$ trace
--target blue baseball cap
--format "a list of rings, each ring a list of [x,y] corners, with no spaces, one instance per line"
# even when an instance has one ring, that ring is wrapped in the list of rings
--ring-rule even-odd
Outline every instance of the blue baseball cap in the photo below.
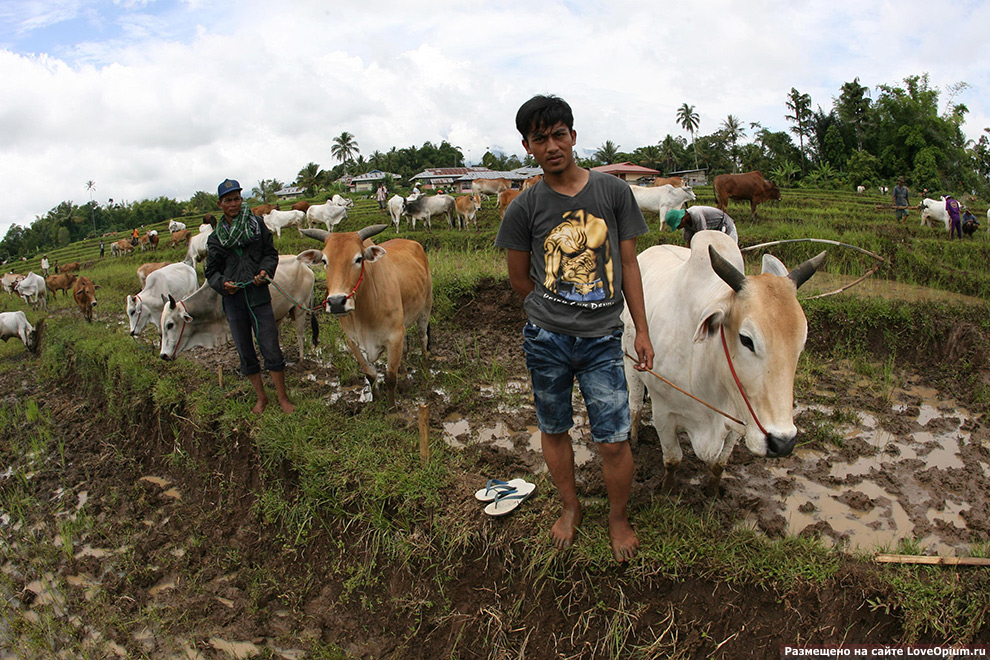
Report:
[[[680,226],[682,218],[687,213],[683,210],[679,209],[669,209],[665,215],[665,222],[672,230],[676,230]]]
[[[239,191],[242,189],[238,181],[230,179],[225,179],[218,187],[218,198],[221,198],[225,195],[232,192]]]

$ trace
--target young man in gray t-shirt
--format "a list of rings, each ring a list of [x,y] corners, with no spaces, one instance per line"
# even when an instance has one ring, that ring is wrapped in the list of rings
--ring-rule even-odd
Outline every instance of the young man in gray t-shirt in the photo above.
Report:
[[[562,502],[562,513],[551,529],[551,536],[558,549],[571,546],[582,515],[575,484],[573,451],[569,431],[573,424],[571,397],[574,380],[578,380],[586,404],[592,433],[603,459],[603,473],[610,504],[609,527],[612,551],[617,561],[624,562],[635,556],[639,544],[626,512],[634,469],[629,441],[630,420],[621,341],[623,304],[628,305],[635,329],[636,369],[651,369],[654,353],[647,326],[641,278],[636,253],[636,237],[648,229],[628,185],[617,178],[578,167],[572,153],[576,138],[569,104],[554,96],[536,96],[523,104],[515,120],[525,148],[543,168],[543,180],[517,197],[507,209],[494,244],[506,248],[510,286],[523,297],[528,319],[524,332],[524,349],[531,377],[544,457]]]

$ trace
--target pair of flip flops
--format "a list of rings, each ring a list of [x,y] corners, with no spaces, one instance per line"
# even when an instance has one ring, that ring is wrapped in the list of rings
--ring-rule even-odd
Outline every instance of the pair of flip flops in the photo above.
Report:
[[[520,478],[507,481],[493,479],[489,480],[484,488],[478,490],[475,494],[475,498],[480,501],[490,503],[484,508],[485,513],[491,516],[500,516],[508,514],[514,510],[534,492],[536,485]]]

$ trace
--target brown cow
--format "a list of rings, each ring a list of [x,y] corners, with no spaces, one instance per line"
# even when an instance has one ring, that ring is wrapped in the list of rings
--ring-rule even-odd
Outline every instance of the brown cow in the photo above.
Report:
[[[674,187],[684,187],[684,179],[678,176],[674,176],[670,177],[657,177],[650,186],[653,187],[658,187],[664,185],[670,185]]]
[[[87,322],[92,322],[92,309],[97,305],[97,301],[94,290],[99,288],[88,278],[84,276],[77,279],[74,286],[74,296],[75,300]]]
[[[374,225],[356,232],[336,233],[315,229],[302,229],[299,233],[323,242],[323,250],[307,250],[296,256],[302,263],[323,264],[325,268],[327,293],[323,303],[326,310],[338,317],[351,351],[377,396],[377,372],[373,363],[387,351],[385,386],[389,406],[394,409],[397,379],[407,327],[415,324],[418,329],[424,354],[424,361],[428,361],[430,312],[432,308],[432,282],[429,263],[422,245],[414,241],[396,238],[375,246],[369,239],[384,230],[388,225]]]
[[[311,204],[309,201],[303,200],[299,200],[301,201],[296,202],[292,205],[290,210],[299,210],[305,212],[307,211]]]
[[[57,298],[57,291],[61,289],[66,296],[68,289],[72,288],[76,279],[75,273],[61,273],[49,276],[45,280],[48,291],[52,294],[53,298]]]
[[[515,189],[508,189],[498,194],[498,200],[501,213],[501,217],[504,217],[505,212],[510,203],[523,191]]]
[[[134,246],[129,239],[121,239],[111,244],[110,249],[112,256],[121,256],[130,253],[134,251]]]
[[[146,279],[152,272],[170,264],[172,262],[150,262],[140,265],[137,269],[137,275],[142,289],[144,288]]]
[[[459,228],[464,229],[468,229],[469,222],[473,222],[475,230],[477,227],[477,210],[481,208],[481,200],[479,195],[466,195],[455,198],[455,210],[457,215]]]
[[[251,208],[251,212],[259,217],[263,217],[269,213],[273,210],[278,210],[277,205],[269,204],[264,204]]]
[[[188,244],[191,235],[189,229],[183,229],[172,233],[168,247],[172,248],[181,243],[184,244]]]
[[[78,271],[80,267],[80,262],[76,261],[74,262],[70,262],[59,266],[58,273],[66,273],[76,271]]]
[[[202,224],[208,224],[215,229],[216,225],[216,218],[210,213],[205,213]]]
[[[756,205],[768,201],[779,201],[781,197],[780,192],[776,184],[764,178],[760,171],[752,171],[742,174],[720,174],[714,180],[714,188],[719,210],[726,211],[728,201],[732,199],[741,200],[749,200],[751,204],[751,219],[756,219]]]
[[[496,178],[492,179],[476,179],[472,181],[472,194],[479,194],[486,198],[489,194],[494,195],[498,195],[511,188],[511,182],[505,178]]]
[[[538,174],[524,180],[519,190],[525,190],[535,185],[541,181],[543,177],[543,174]]]

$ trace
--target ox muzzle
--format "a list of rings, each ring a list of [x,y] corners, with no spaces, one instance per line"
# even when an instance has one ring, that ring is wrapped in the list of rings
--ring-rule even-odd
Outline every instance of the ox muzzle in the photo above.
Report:
[[[796,434],[787,436],[772,434],[772,433],[765,436],[767,450],[765,455],[769,458],[780,458],[785,457],[791,454],[796,444]]]
[[[326,297],[325,302],[325,307],[326,311],[336,316],[343,316],[349,314],[353,309],[353,304],[350,297],[344,294],[333,294]]]

